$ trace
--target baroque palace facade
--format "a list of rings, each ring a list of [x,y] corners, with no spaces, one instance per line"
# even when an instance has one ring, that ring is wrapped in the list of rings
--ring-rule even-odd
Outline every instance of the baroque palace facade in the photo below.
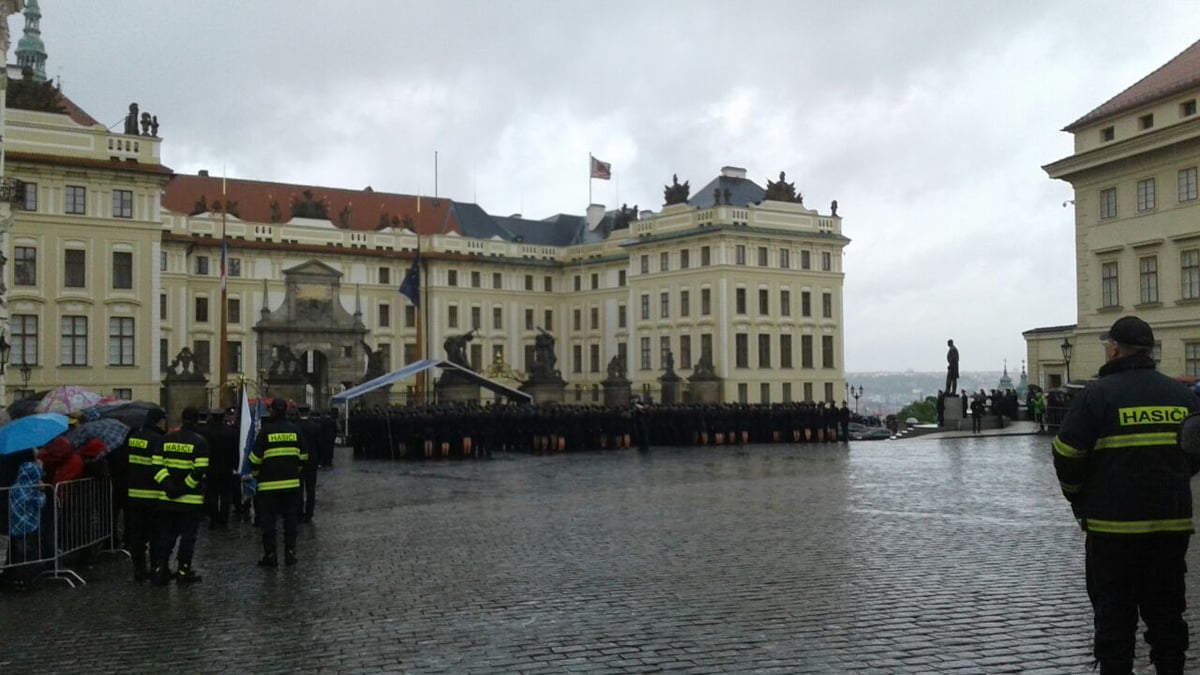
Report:
[[[566,382],[565,403],[596,403],[613,357],[623,360],[634,394],[658,399],[659,379],[669,364],[685,381],[702,355],[709,354],[726,402],[839,401],[843,399],[843,235],[835,201],[827,215],[806,207],[783,175],[764,189],[731,166],[694,194],[676,181],[664,190],[668,203],[658,212],[590,207],[586,215],[558,215],[544,220],[491,216],[477,205],[446,199],[197,175],[178,175],[164,165],[157,117],[131,107],[123,129],[108,130],[44,80],[40,39],[24,75],[9,67],[4,173],[12,217],[3,240],[6,291],[3,327],[12,347],[5,377],[10,396],[74,383],[121,398],[159,400],[163,377],[185,347],[212,384],[217,382],[223,320],[227,377],[262,381],[277,359],[276,344],[263,344],[259,331],[269,313],[304,293],[288,286],[288,271],[319,269],[337,280],[334,300],[362,326],[361,352],[336,355],[362,362],[362,376],[333,377],[328,354],[296,351],[316,407],[325,407],[327,396],[361,381],[370,366],[383,373],[419,358],[441,358],[444,339],[472,331],[468,357],[476,370],[514,382],[532,367],[534,341],[543,328],[556,337],[557,366]],[[422,271],[420,309],[397,290],[419,251]],[[227,305],[220,312],[223,243]],[[414,392],[397,386],[391,400],[402,402]]]
[[[1120,315],[1135,314],[1152,324],[1158,342],[1155,353],[1161,371],[1171,376],[1200,378],[1200,202],[1196,177],[1200,164],[1200,45],[1199,41],[1155,71],[1063,129],[1074,136],[1074,154],[1044,167],[1050,177],[1069,182],[1074,189],[1077,295],[1077,324],[1038,328],[1025,331],[1031,382],[1053,388],[1065,382],[1068,363],[1072,381],[1094,377],[1104,360],[1098,339]]]
[[[161,161],[162,138],[137,122],[122,131],[109,131],[63,97],[64,113],[8,109],[6,174],[24,187],[15,202],[8,240],[7,334],[13,346],[8,371],[9,387],[35,391],[75,383],[124,398],[156,400],[168,363],[186,346],[215,383],[220,335],[220,265],[223,231],[227,255],[227,372],[257,380],[270,363],[272,346],[259,344],[254,328],[264,309],[276,309],[286,296],[284,272],[317,260],[341,274],[340,303],[358,314],[368,332],[361,357],[377,352],[385,369],[426,356],[440,359],[444,338],[475,330],[469,350],[473,367],[484,372],[503,361],[510,376],[528,368],[539,327],[553,333],[568,402],[595,403],[611,357],[623,355],[635,394],[654,397],[668,358],[685,379],[702,354],[709,351],[727,401],[839,400],[844,386],[842,348],[842,218],[816,212],[789,198],[784,180],[768,186],[783,191],[778,200],[730,166],[690,200],[638,214],[593,207],[586,216],[561,215],[545,220],[490,216],[476,205],[454,200],[172,173]],[[398,288],[419,247],[423,260],[423,320]],[[355,382],[340,380],[318,389],[332,393]],[[427,323],[426,335],[418,339],[417,324]]]

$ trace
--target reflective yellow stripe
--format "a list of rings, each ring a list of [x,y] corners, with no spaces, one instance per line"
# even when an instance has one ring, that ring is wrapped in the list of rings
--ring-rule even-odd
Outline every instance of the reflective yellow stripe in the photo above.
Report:
[[[165,498],[165,493],[161,500],[176,503],[202,505],[203,503],[203,495],[184,495],[174,499]]]
[[[258,491],[266,491],[288,489],[299,489],[300,485],[299,477],[294,479],[272,481],[262,482],[258,483]]]
[[[261,464],[262,458],[253,453],[249,455],[250,464]]]
[[[168,458],[163,460],[163,464],[166,468],[173,469],[178,469],[191,470],[195,465],[193,461],[189,459],[174,459]]]
[[[1126,447],[1126,448],[1165,445],[1175,445],[1177,438],[1175,432],[1159,432],[1157,433],[1127,434],[1104,437],[1098,440],[1095,446],[1096,449],[1102,449]]]
[[[267,449],[264,455],[264,459],[268,458],[293,456],[297,457],[301,456],[299,448],[293,447],[285,447],[281,448]]]
[[[1056,436],[1053,442],[1053,448],[1055,453],[1065,458],[1071,459],[1075,459],[1085,456],[1085,452],[1077,449],[1066,443]]]
[[[160,490],[154,490],[129,488],[128,492],[128,496],[133,498],[155,500],[165,498],[165,493]]]
[[[164,480],[169,476],[169,471],[165,468],[157,472],[154,477],[155,482],[159,482],[160,483]]]
[[[194,460],[194,466],[197,467],[204,468],[209,466],[209,457],[199,457]]]
[[[129,455],[129,464],[135,464],[149,466],[153,466],[153,461],[151,457],[140,455]]]
[[[198,486],[199,482],[193,479],[191,475],[185,476],[185,484],[190,488],[194,488]]]
[[[1193,529],[1191,518],[1138,521],[1116,521],[1100,520],[1088,518],[1086,522],[1088,531],[1094,532],[1118,534],[1149,534],[1154,533],[1177,532],[1190,533]]]

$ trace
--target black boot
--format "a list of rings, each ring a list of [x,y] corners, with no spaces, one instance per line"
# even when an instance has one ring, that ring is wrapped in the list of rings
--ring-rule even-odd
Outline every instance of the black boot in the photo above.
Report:
[[[164,586],[168,585],[171,579],[171,574],[168,562],[159,562],[152,568],[151,575],[151,579],[155,586]]]
[[[297,563],[297,559],[294,548],[285,548],[285,565],[290,567],[295,565]]]
[[[1159,659],[1154,662],[1156,675],[1183,675],[1184,671],[1184,658],[1178,658],[1176,659]]]
[[[202,580],[202,576],[194,572],[191,568],[190,563],[180,563],[179,568],[175,576],[178,583],[197,583]]]
[[[138,582],[145,581],[151,574],[144,557],[136,557],[132,559],[134,581]]]

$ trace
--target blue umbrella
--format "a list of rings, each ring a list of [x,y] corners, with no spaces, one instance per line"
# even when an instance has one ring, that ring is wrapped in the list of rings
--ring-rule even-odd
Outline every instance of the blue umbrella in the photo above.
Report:
[[[0,456],[28,449],[40,447],[54,438],[68,430],[68,417],[55,413],[43,413],[25,416],[11,422],[0,428]]]

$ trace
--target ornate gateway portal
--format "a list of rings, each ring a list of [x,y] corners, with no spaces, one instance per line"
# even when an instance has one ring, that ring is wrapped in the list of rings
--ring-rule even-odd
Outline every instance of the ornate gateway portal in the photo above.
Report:
[[[362,321],[360,305],[352,315],[341,305],[340,290],[341,273],[316,259],[285,270],[285,295],[282,305],[270,311],[265,302],[260,319],[254,329],[257,333],[260,352],[259,363],[266,364],[266,372],[260,374],[265,382],[267,395],[289,398],[299,403],[310,403],[314,409],[326,409],[331,395],[362,381],[368,370],[371,351],[364,339],[368,331]]]

